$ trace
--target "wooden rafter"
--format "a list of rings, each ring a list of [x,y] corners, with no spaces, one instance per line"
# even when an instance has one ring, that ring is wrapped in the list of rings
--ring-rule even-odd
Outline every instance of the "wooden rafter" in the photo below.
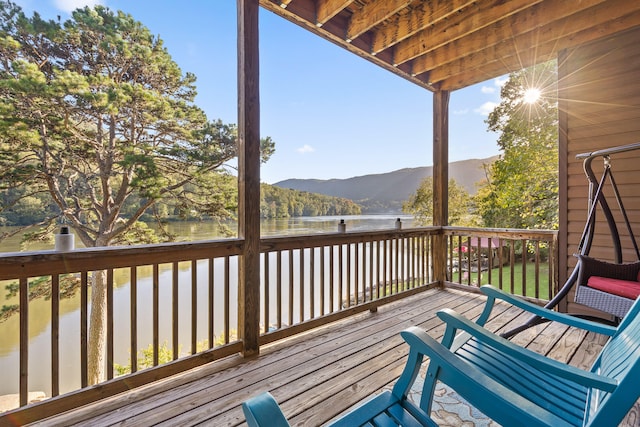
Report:
[[[477,2],[467,9],[467,13],[455,15],[449,19],[441,21],[419,32],[415,36],[396,45],[395,63],[400,64],[432,51],[447,44],[465,37],[471,37],[479,31],[513,14],[532,6],[542,0],[513,0],[506,2],[499,0],[490,0],[482,2]]]
[[[317,4],[316,13],[316,25],[321,26],[341,11],[345,9],[352,4],[354,0],[318,0]]]
[[[542,44],[565,37],[574,32],[581,30],[586,26],[591,26],[593,22],[588,22],[581,19],[574,19],[580,14],[575,14],[575,5],[567,2],[559,2],[547,4],[541,4],[522,13],[522,16],[514,15],[485,28],[463,39],[456,40],[415,59],[413,63],[413,72],[419,74],[461,60],[477,57],[477,61],[482,65],[515,54],[509,47],[519,47],[523,50],[527,47]],[[583,0],[580,4],[586,8],[600,4],[604,0]],[[545,20],[540,18],[545,14],[551,14],[559,19],[551,24],[545,24]]]
[[[351,41],[377,25],[388,19],[412,3],[412,0],[388,0],[384,2],[372,2],[366,5],[352,15],[348,25],[346,35],[347,41]]]
[[[263,7],[404,78],[430,90],[446,89],[452,91],[484,80],[503,75],[519,68],[557,57],[559,50],[613,34],[618,31],[640,25],[636,12],[640,8],[638,0],[591,0],[569,1],[546,0],[279,0],[259,0]]]
[[[523,37],[511,41],[510,46],[504,46],[499,50],[505,55],[499,59],[483,61],[475,59],[473,64],[460,65],[451,63],[446,69],[442,67],[433,71],[433,78],[437,80],[442,88],[457,87],[463,82],[478,83],[497,76],[498,69],[504,74],[536,64],[554,59],[557,51],[577,46],[589,42],[600,34],[600,30],[591,26],[587,26],[581,30],[569,33],[561,38],[553,38],[546,42],[542,41],[537,45],[526,44]],[[610,8],[603,4],[600,11],[592,10],[585,13],[595,21],[603,18],[607,21],[606,25],[609,30],[615,32],[623,31],[634,27],[640,18],[640,2],[636,10],[630,13]],[[457,72],[451,72],[448,76],[436,74],[452,67],[457,67]],[[530,34],[531,38],[537,37],[539,41],[544,36],[544,28],[537,34]]]
[[[474,0],[438,0],[436,1],[421,3],[409,13],[405,13],[393,22],[383,26],[374,33],[371,51],[376,54],[415,34],[420,31],[445,19],[475,2]]]

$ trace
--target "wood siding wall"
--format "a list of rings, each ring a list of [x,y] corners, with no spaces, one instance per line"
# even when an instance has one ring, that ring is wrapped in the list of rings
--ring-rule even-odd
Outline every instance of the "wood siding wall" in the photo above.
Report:
[[[632,29],[581,47],[562,52],[558,57],[560,112],[560,231],[559,237],[560,285],[564,283],[576,263],[574,256],[587,218],[588,200],[589,191],[581,160],[576,159],[576,155],[627,144],[640,142],[640,27]],[[637,239],[640,239],[640,150],[611,156],[612,170]],[[603,216],[598,212],[594,241],[589,255],[601,259],[614,261],[614,256],[609,231]],[[616,218],[622,238],[624,262],[636,261],[636,257],[610,186],[607,186],[606,195]],[[566,309],[570,312],[576,312],[584,308],[574,303],[571,292]],[[596,176],[600,178],[603,168],[603,160],[597,159],[592,162]]]

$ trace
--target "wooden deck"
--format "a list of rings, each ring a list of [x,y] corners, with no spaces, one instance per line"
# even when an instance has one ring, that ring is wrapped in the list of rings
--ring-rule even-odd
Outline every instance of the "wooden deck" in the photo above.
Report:
[[[236,356],[136,389],[43,421],[38,425],[137,425],[199,425],[232,426],[244,424],[244,417],[240,408],[241,402],[262,391],[269,390],[279,402],[292,425],[309,426],[321,425],[393,382],[400,375],[408,351],[398,332],[409,326],[418,325],[438,339],[443,332],[443,324],[436,315],[437,310],[448,307],[473,318],[481,312],[484,296],[451,289],[446,290],[430,290],[413,297],[381,307],[376,313],[366,313],[263,348],[259,357],[247,360]],[[551,323],[538,326],[522,333],[514,338],[519,344],[579,367],[588,367],[605,341],[604,337]],[[502,303],[496,308],[487,327],[495,331],[520,324],[525,317],[520,311]]]

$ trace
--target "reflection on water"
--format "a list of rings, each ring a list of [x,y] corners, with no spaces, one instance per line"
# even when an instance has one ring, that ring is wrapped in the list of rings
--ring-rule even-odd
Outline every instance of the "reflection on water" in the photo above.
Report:
[[[357,216],[308,217],[262,220],[260,233],[264,236],[312,234],[335,232],[341,219],[345,220],[347,231],[358,231],[388,229],[394,228],[397,215],[363,215]],[[50,395],[51,349],[50,330],[51,302],[37,299],[29,304],[29,362],[29,390],[41,390]],[[79,294],[74,297],[60,302],[60,349],[61,393],[79,387],[79,327],[80,321],[79,308]],[[19,381],[19,316],[14,316],[0,323],[0,394],[17,393]],[[116,331],[129,331],[130,291],[128,269],[114,270],[114,315]],[[170,223],[170,231],[179,236],[179,241],[193,241],[219,238],[214,224],[205,222]],[[179,287],[180,316],[189,316],[191,299],[191,263],[180,263],[179,282],[187,284]],[[152,341],[151,328],[152,320],[151,305],[138,304],[138,348],[144,348]],[[207,311],[206,284],[198,284],[197,292],[204,296],[198,299],[198,325],[198,340],[206,340],[207,335],[206,322]],[[171,296],[161,297],[161,330],[168,331],[160,335],[160,342],[171,342]],[[150,300],[152,270],[150,266],[138,268],[138,302]],[[16,252],[22,250],[18,237],[2,242],[0,252]],[[179,324],[185,330],[179,335],[186,337],[182,351],[189,351],[189,319],[180,317]],[[128,333],[116,333],[115,349],[127,349],[130,338]],[[0,305],[17,304],[17,298],[7,298],[4,289],[5,283],[0,283]],[[222,329],[223,310],[217,307],[214,311],[218,317],[214,320],[214,330],[217,336]],[[116,351],[115,362],[126,366],[130,356],[126,350]],[[215,289],[215,306],[223,305],[222,289]],[[404,228],[413,227],[413,221],[411,217],[400,215]],[[28,250],[52,249],[53,242],[49,245],[30,246]],[[231,328],[235,330],[236,315],[231,313]],[[234,288],[228,300],[232,302],[237,300]],[[208,268],[206,263],[198,263],[198,270]],[[42,360],[33,355],[46,355]],[[233,275],[238,270],[232,266],[231,270]],[[168,287],[160,292],[171,292]],[[206,277],[204,273],[197,277]],[[160,274],[164,271],[161,265]]]

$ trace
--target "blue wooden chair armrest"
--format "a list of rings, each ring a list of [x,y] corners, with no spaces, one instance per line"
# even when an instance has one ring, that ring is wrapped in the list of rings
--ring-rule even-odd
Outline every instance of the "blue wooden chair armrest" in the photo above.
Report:
[[[549,320],[558,322],[585,330],[609,336],[613,336],[618,328],[583,319],[577,317],[547,309],[505,292],[490,285],[483,285],[481,290],[488,298],[485,310],[481,315],[478,324],[484,325],[494,304],[496,299],[505,301],[521,309]]]
[[[412,351],[416,351],[429,357],[430,370],[434,365],[438,375],[438,379],[452,388],[465,399],[473,403],[476,408],[502,425],[551,426],[568,426],[567,422],[502,385],[472,365],[468,364],[446,347],[432,338],[428,334],[416,327],[412,327],[400,333],[410,346]]]
[[[438,427],[436,423],[420,408],[404,398],[397,396],[390,391],[386,391],[363,403],[329,424],[328,427],[343,427],[368,426],[373,421],[375,425],[400,425],[404,427]],[[242,403],[242,408],[249,427],[286,427],[290,426],[276,401],[269,392],[264,392]]]
[[[479,342],[495,349],[500,353],[505,354],[531,366],[536,369],[590,388],[595,388],[610,392],[616,389],[617,384],[615,380],[559,362],[512,343],[508,340],[492,333],[450,309],[444,309],[438,312],[438,316],[446,323],[448,331],[444,335],[455,335],[458,330],[466,332]],[[467,341],[468,335],[463,340]]]
[[[242,408],[246,418],[247,424],[251,427],[291,427],[281,410],[278,404],[271,394],[267,392],[264,392],[242,403]]]

